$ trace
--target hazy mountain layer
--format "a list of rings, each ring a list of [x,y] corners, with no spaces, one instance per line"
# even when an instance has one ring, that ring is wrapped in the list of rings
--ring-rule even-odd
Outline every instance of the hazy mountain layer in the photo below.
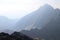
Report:
[[[28,36],[32,37],[33,38],[37,37],[38,38],[46,40],[60,40],[60,9],[55,9],[53,13],[55,14],[53,18],[41,29],[33,29],[29,31],[25,30],[21,31],[22,33],[27,35]]]
[[[43,6],[37,10],[25,16],[19,20],[16,24],[14,29],[17,31],[18,30],[19,31],[23,29],[29,30],[33,28],[40,28],[40,29],[48,23],[54,16],[55,15],[54,12],[55,9],[49,5],[47,4]]]
[[[13,20],[6,18],[8,17],[0,16],[0,32],[7,30],[7,29],[11,30],[17,21],[18,20]]]

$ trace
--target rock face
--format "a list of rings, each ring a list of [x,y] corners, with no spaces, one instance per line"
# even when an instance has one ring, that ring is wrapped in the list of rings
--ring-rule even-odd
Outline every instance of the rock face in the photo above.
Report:
[[[2,33],[4,32],[0,33],[0,40],[32,40],[34,39],[30,38],[27,36],[23,34],[18,32],[14,32],[14,33],[10,35],[7,33]]]

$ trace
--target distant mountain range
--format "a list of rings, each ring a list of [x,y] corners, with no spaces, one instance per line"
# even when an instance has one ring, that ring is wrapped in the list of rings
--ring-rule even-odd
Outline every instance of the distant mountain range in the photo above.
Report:
[[[0,32],[3,31],[7,30],[7,29],[11,30],[17,21],[18,20],[14,20],[8,19],[8,18],[4,16],[0,16]]]

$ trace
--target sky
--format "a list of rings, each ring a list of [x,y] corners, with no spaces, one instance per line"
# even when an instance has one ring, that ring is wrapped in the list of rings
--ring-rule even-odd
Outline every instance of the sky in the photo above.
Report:
[[[60,2],[60,0],[0,0],[0,16],[5,16],[11,19],[18,19],[32,12],[36,10],[45,4],[47,4],[47,3],[55,8],[60,8],[60,4],[59,6]]]

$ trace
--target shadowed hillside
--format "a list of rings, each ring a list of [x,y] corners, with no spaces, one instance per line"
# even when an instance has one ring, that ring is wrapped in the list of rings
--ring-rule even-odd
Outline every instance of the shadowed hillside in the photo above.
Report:
[[[21,31],[22,33],[33,38],[37,37],[45,40],[60,40],[60,9],[56,9],[52,12],[54,13],[54,17],[41,29],[38,29],[36,28],[29,31],[25,30]]]
[[[34,39],[30,38],[27,36],[23,34],[18,32],[14,32],[14,33],[10,35],[7,33],[2,33],[4,32],[0,33],[0,40],[32,40]]]

